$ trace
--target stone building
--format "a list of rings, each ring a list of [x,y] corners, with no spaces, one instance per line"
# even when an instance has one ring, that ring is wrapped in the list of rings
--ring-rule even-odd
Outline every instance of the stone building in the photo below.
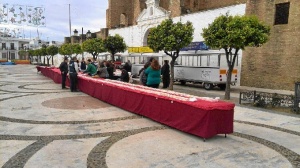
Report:
[[[247,48],[243,53],[241,72],[241,85],[246,86],[274,89],[293,90],[295,82],[300,81],[300,10],[300,0],[208,0],[121,0],[109,0],[108,4],[107,15],[107,27],[110,35],[119,34],[124,37],[126,44],[130,47],[143,46],[147,46],[147,38],[149,29],[158,25],[163,20],[167,18],[172,18],[175,22],[180,21],[184,22],[191,21],[195,28],[194,41],[201,41],[205,40],[201,36],[202,28],[208,26],[216,17],[229,11],[231,15],[241,14],[256,15],[263,21],[271,27],[271,31],[270,40],[260,48]]]
[[[147,8],[147,0],[108,0],[108,8],[106,12],[106,16],[107,28],[112,28],[125,27],[135,25],[137,25],[137,20],[140,14],[143,10]],[[154,0],[157,5],[170,13],[170,17],[177,17],[182,15],[187,14],[193,13],[210,9],[213,9],[238,4],[245,3],[247,0],[208,0],[210,1],[204,0]]]
[[[261,47],[257,48],[247,48],[243,53],[241,77],[241,85],[254,87],[274,89],[293,90],[295,82],[300,82],[300,9],[300,0],[248,0],[246,6],[246,13],[249,15],[257,15],[259,19],[271,26],[271,35],[269,41]]]

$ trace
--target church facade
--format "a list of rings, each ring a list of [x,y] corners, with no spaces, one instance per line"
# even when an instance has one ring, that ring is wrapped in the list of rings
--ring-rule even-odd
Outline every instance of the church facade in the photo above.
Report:
[[[300,21],[299,16],[300,1],[294,0],[242,0],[238,1],[234,0],[224,0],[222,1],[216,0],[125,0],[121,1],[117,0],[109,0],[109,6],[107,10],[107,26],[110,35],[118,34],[122,36],[129,47],[136,47],[147,46],[147,38],[150,28],[154,27],[160,24],[164,19],[171,18],[176,22],[184,22],[189,21],[193,23],[195,29],[193,41],[203,41],[202,32],[202,28],[206,27],[217,17],[228,12],[231,15],[257,15],[259,19],[271,26],[271,34],[269,42],[258,48],[247,48],[243,52],[243,58],[238,60],[242,63],[239,75],[241,80],[240,84],[244,86],[257,87],[273,89],[293,90],[295,82],[300,81],[300,44],[299,40],[300,34]],[[276,15],[280,10],[288,14],[288,23],[275,23],[278,19]],[[289,11],[285,11],[287,7]]]

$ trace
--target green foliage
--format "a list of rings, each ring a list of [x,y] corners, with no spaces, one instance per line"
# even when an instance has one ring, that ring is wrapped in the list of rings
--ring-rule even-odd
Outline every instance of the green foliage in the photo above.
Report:
[[[53,56],[57,54],[58,54],[58,47],[56,46],[50,45],[52,46],[47,47],[46,52],[47,50],[47,54]]]
[[[48,55],[47,50],[47,46],[42,46],[42,48],[40,50],[41,54],[40,52],[41,56],[47,56]]]
[[[57,54],[58,54],[58,50],[59,50],[57,46],[56,46],[50,45],[52,46],[48,46],[46,50],[48,55],[50,55],[52,59],[52,66],[54,63],[53,64],[54,60],[53,62],[53,56]],[[49,59],[50,59],[48,56],[47,60],[48,66],[49,64]]]
[[[22,56],[26,56],[27,52],[24,50],[20,50],[18,53],[18,55],[24,57]]]
[[[114,55],[119,52],[124,52],[127,48],[127,47],[124,41],[123,37],[119,36],[121,35],[116,34],[115,36],[108,36],[107,39],[104,40],[104,45],[108,52],[110,52],[112,56],[112,60],[114,61]]]
[[[75,53],[77,57],[78,54],[82,54],[82,52],[83,52],[80,44],[72,44],[72,49],[74,55]]]
[[[265,25],[259,21],[256,16],[229,16],[227,13],[226,15],[222,15],[216,18],[212,24],[210,24],[208,28],[204,28],[202,35],[204,38],[207,45],[214,48],[228,48],[243,49],[248,46],[253,47],[258,47],[267,42],[270,32],[270,27]]]
[[[150,31],[148,37],[148,43],[149,47],[153,49],[154,51],[158,51],[163,50],[167,55],[171,56],[172,60],[170,66],[171,64],[171,78],[170,87],[168,87],[172,90],[173,89],[174,73],[174,64],[179,55],[180,49],[187,46],[192,42],[193,38],[194,29],[192,23],[188,22],[184,24],[180,22],[175,23],[174,24],[172,19],[166,19],[168,20],[164,20],[161,24],[154,28],[150,29]]]
[[[168,19],[166,20],[165,20],[159,25],[155,28],[151,28],[148,38],[148,43],[149,47],[156,51],[164,50],[166,52],[170,51],[168,52],[174,51],[179,52],[181,48],[185,47],[191,43],[193,39],[194,28],[191,22],[187,22],[186,24],[180,23],[182,22],[173,23],[173,19]],[[171,54],[167,54],[170,55],[171,57]]]
[[[34,55],[38,56],[42,56],[42,50],[41,49],[37,49],[35,50],[34,51]]]
[[[58,51],[59,53],[60,54],[66,56],[71,56],[72,54],[72,47],[70,46],[73,46],[69,43],[66,43],[64,44],[60,47]]]
[[[106,51],[106,49],[105,49],[103,40],[100,38],[95,38],[87,40],[82,43],[82,47],[83,51],[85,51],[93,55],[93,58],[95,58],[99,55],[98,54]]]
[[[35,54],[35,50],[30,50],[28,51],[29,55],[30,56],[37,56]]]
[[[228,13],[226,15],[222,15],[215,19],[208,27],[203,29],[202,35],[204,38],[207,45],[213,48],[225,49],[227,62],[228,68],[225,95],[225,99],[230,99],[230,90],[231,78],[233,69],[238,53],[239,49],[245,49],[245,47],[258,47],[267,42],[270,32],[270,27],[265,25],[259,21],[256,16],[229,16]]]

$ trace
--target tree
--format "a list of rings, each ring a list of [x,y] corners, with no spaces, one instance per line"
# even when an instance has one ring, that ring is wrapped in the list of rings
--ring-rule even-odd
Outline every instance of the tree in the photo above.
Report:
[[[82,54],[83,51],[81,45],[79,44],[72,44],[71,48],[72,46],[72,51],[73,53],[71,54],[76,54],[76,58],[78,54]]]
[[[20,50],[18,53],[19,56],[21,56],[21,58],[25,58],[27,53],[25,50]]]
[[[215,19],[214,22],[209,25],[208,28],[203,28],[202,36],[203,36],[207,45],[213,48],[225,49],[225,51],[228,68],[227,73],[227,77],[225,95],[225,99],[230,100],[230,90],[231,78],[233,69],[239,50],[243,50],[246,46],[253,47],[258,47],[267,42],[270,32],[270,27],[260,22],[256,16],[229,16],[228,13],[226,15],[222,15]]]
[[[46,45],[42,45],[42,48],[40,50],[40,56],[43,56],[44,60],[44,66],[46,63],[46,59],[45,59],[47,55],[47,51],[46,50],[47,46]]]
[[[184,24],[180,22],[175,23],[174,24],[172,19],[169,19],[165,20],[159,25],[155,28],[152,28],[149,33],[148,40],[149,47],[153,49],[154,51],[158,51],[162,50],[168,55],[172,58],[170,65],[171,65],[171,79],[169,88],[173,91],[174,73],[174,64],[179,55],[180,49],[187,46],[192,42],[193,38],[194,29],[192,23],[188,22]]]
[[[37,50],[33,50],[35,51],[33,52],[35,56],[39,57],[38,58],[38,63],[41,63],[42,65],[41,60],[41,56],[42,54],[41,49],[35,49]]]
[[[95,38],[87,40],[82,43],[82,47],[83,51],[85,51],[93,55],[93,58],[96,59],[99,53],[105,52],[106,50],[104,46],[104,43],[102,39],[100,38]]]
[[[48,55],[50,55],[52,59],[52,65],[54,65],[54,63],[53,59],[54,55],[58,54],[58,47],[53,45],[49,46],[48,46],[46,50]],[[48,59],[47,61],[49,64],[49,59],[51,58],[46,58]]]
[[[124,52],[127,48],[126,43],[124,41],[123,37],[121,37],[121,36],[117,34],[113,36],[108,36],[107,39],[104,40],[104,43],[105,47],[110,54],[111,52],[112,60],[115,61],[115,58],[114,57],[116,53],[120,52]]]
[[[33,49],[32,51],[31,48],[28,52],[28,53],[30,60],[30,64],[31,64],[33,57],[34,55],[35,57],[35,53]]]
[[[60,52],[58,53],[65,56],[65,57],[69,56],[71,59],[72,51],[72,45],[70,43],[66,43],[64,44],[60,47],[58,52]]]

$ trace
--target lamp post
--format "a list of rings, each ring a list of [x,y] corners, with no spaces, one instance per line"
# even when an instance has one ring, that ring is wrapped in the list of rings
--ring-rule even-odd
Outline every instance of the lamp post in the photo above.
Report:
[[[81,41],[82,55],[82,60],[84,57],[84,53],[82,45],[83,43],[83,26],[82,28]]]
[[[87,33],[86,32],[87,39],[91,38],[91,33],[89,29]]]

